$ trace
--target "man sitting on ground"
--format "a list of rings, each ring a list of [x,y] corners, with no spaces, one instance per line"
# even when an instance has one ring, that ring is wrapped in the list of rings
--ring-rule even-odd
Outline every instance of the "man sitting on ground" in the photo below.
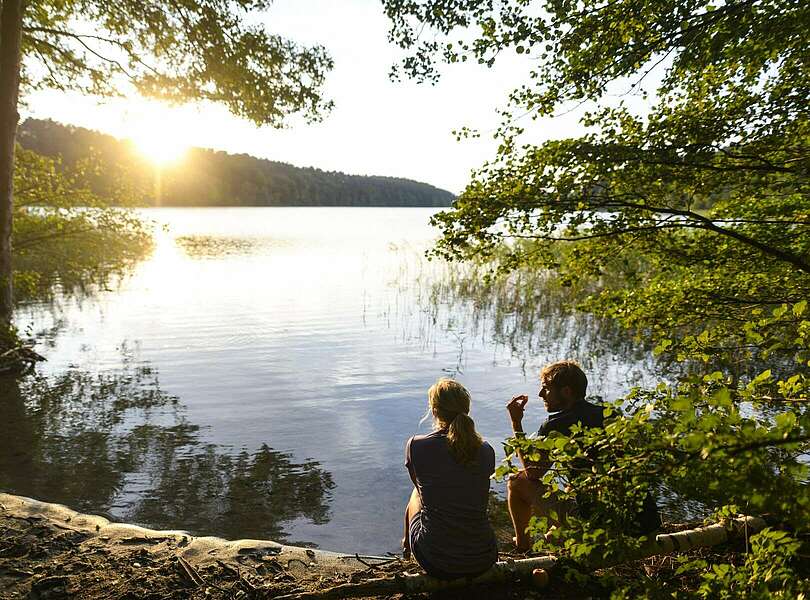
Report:
[[[550,415],[537,432],[537,437],[544,437],[555,431],[568,436],[573,425],[578,424],[586,428],[603,427],[604,417],[602,408],[585,400],[587,377],[577,363],[565,360],[546,365],[540,372],[541,386],[539,395]],[[571,502],[565,502],[553,496],[544,497],[549,488],[540,481],[552,464],[546,457],[538,462],[529,462],[519,453],[524,468],[509,479],[507,488],[508,494],[508,507],[515,531],[515,543],[518,551],[525,552],[531,548],[532,540],[526,532],[531,516],[546,517],[556,526],[575,508]],[[515,437],[525,437],[522,421],[528,396],[522,395],[512,398],[507,407]]]
[[[547,365],[540,371],[541,386],[539,397],[543,400],[549,416],[537,432],[537,437],[544,437],[555,431],[570,437],[572,427],[577,424],[584,428],[602,428],[604,424],[604,413],[602,407],[586,401],[587,377],[576,362],[564,360]],[[547,456],[536,462],[529,462],[519,453],[524,468],[509,479],[507,488],[509,510],[515,530],[515,543],[518,551],[525,552],[532,547],[532,539],[526,532],[531,516],[546,517],[552,525],[559,526],[577,507],[575,502],[561,500],[553,493],[545,497],[549,489],[541,480],[551,466],[551,462]],[[647,494],[642,510],[637,516],[635,525],[639,533],[650,533],[661,525],[653,494]],[[513,398],[507,405],[515,437],[525,437],[522,421],[528,396],[522,395]],[[584,515],[585,506],[579,506],[580,517]]]

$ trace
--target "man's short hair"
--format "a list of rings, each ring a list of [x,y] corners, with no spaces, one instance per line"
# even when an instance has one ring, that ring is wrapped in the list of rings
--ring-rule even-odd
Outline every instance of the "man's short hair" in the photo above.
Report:
[[[567,360],[563,360],[549,364],[542,368],[540,375],[543,384],[558,387],[570,386],[577,400],[584,399],[588,383],[586,375],[579,365],[576,361]]]

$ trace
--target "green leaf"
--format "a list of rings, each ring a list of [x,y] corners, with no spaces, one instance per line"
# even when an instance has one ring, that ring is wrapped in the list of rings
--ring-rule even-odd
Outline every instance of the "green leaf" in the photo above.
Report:
[[[781,430],[786,430],[792,429],[796,426],[797,422],[797,416],[792,412],[786,412],[776,415],[774,418],[774,422],[777,428]],[[787,435],[787,431],[784,434]]]
[[[770,381],[772,374],[770,369],[767,369],[755,377],[750,383],[749,387],[754,387],[763,383]]]

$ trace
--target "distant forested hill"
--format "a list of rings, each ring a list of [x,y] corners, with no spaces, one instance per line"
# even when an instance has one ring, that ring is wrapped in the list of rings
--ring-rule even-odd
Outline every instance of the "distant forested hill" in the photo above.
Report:
[[[241,154],[235,155],[195,147],[177,164],[161,167],[159,175],[154,165],[141,155],[131,142],[83,128],[65,125],[49,120],[27,119],[18,129],[18,141],[23,147],[48,156],[61,156],[64,164],[70,166],[87,162],[95,166],[82,176],[96,193],[113,198],[125,189],[146,205],[188,206],[448,206],[454,197],[450,192],[416,181],[390,177],[349,175],[339,172],[328,172],[313,168],[303,168]]]

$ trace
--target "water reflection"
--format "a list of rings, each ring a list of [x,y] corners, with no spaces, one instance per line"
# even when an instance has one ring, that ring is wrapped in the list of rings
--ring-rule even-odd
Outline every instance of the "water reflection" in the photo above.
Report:
[[[182,249],[189,258],[221,258],[231,255],[247,255],[255,253],[259,244],[258,240],[235,237],[223,237],[192,235],[186,235],[175,238],[174,243]]]
[[[587,372],[596,374],[617,366],[625,367],[624,380],[629,384],[638,385],[651,380],[651,375],[662,376],[661,365],[651,354],[651,345],[634,338],[614,322],[576,310],[577,301],[572,291],[559,285],[549,273],[541,271],[518,270],[505,277],[487,279],[490,265],[476,264],[439,265],[439,273],[419,273],[416,286],[419,309],[419,335],[425,345],[431,344],[436,336],[449,336],[457,341],[458,357],[455,367],[445,370],[452,376],[463,373],[465,347],[476,340],[501,348],[518,361],[525,376],[535,377],[534,371],[539,366],[538,357],[550,360],[573,358],[579,361]]]
[[[20,381],[8,378],[0,381],[0,488],[10,492],[61,503],[77,509],[160,528],[184,528],[193,532],[235,537],[286,539],[285,524],[303,517],[318,525],[329,522],[332,476],[315,461],[294,462],[292,456],[263,444],[257,450],[229,453],[227,448],[205,442],[202,428],[185,420],[183,405],[161,390],[157,374],[150,366],[126,364],[114,373],[94,374],[74,368],[55,377],[33,376]]]
[[[258,537],[279,540],[288,538],[283,525],[299,517],[306,517],[318,526],[329,521],[329,492],[334,486],[331,476],[316,462],[292,463],[290,456],[264,445],[252,455],[244,451],[235,456],[223,455],[210,445],[189,456],[177,456],[176,452],[160,457],[158,472],[150,474],[157,478],[133,512],[134,520],[153,524],[159,527],[183,526],[201,532],[212,532],[228,538]]]

